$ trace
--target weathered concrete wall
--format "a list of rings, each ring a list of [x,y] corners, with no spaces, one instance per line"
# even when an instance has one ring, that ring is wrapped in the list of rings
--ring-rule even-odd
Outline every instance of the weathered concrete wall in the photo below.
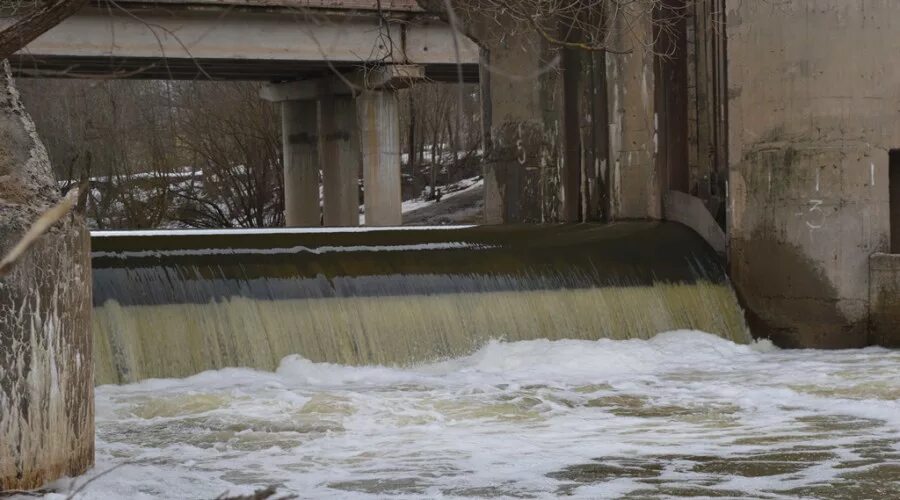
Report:
[[[560,58],[559,50],[551,46],[534,31],[520,30],[513,33],[500,33],[491,21],[475,18],[470,21],[472,33],[486,48],[485,72],[489,78],[484,98],[490,109],[490,137],[492,145],[485,166],[485,223],[555,221],[561,211],[560,188],[562,169],[562,92],[559,66]]]
[[[870,260],[869,289],[870,293],[870,343],[891,347],[900,347],[900,254],[879,254],[873,254]]]
[[[891,0],[869,0],[863,3],[840,0],[789,0],[774,2],[727,0],[729,107],[730,218],[731,266],[733,280],[746,305],[754,334],[768,336],[783,346],[845,347],[866,345],[869,304],[869,255],[888,249],[888,150],[900,144],[900,124],[895,113],[900,103],[900,66],[887,63],[897,56],[900,19],[897,3]]]
[[[727,163],[727,110],[724,103],[727,98],[725,75],[726,61],[725,54],[724,5],[726,0],[697,0],[691,4],[690,17],[686,20],[687,80],[688,115],[687,120],[688,150],[689,193],[701,199],[721,226],[725,228]]]
[[[616,26],[612,31],[616,37],[610,44],[620,53],[607,55],[607,66],[608,88],[610,107],[610,152],[611,204],[613,218],[662,218],[662,193],[657,173],[656,156],[658,152],[658,121],[655,106],[655,91],[654,54],[643,42],[653,40],[652,23],[646,18],[636,20],[627,15],[615,18],[618,24],[635,23],[630,26]]]
[[[89,238],[82,219],[74,217],[57,224],[34,244],[0,281],[0,490],[33,488],[64,475],[79,475],[93,463],[94,444],[93,387],[90,326],[91,291]],[[46,152],[36,136],[33,124],[21,105],[10,79],[5,76],[0,91],[0,255],[5,255],[38,216],[58,200]]]
[[[601,200],[609,194],[610,218],[661,218],[664,182],[657,173],[657,134],[654,51],[646,42],[655,38],[648,14],[648,3],[638,2],[612,21],[610,44],[614,50],[605,56],[606,67],[595,71],[592,65],[601,60],[585,51],[573,50],[566,53],[527,27],[499,31],[494,20],[481,24],[477,18],[469,23],[470,32],[486,49],[487,59],[483,73],[484,99],[489,109],[491,147],[485,173],[485,218],[488,223],[513,222],[545,222],[590,218],[601,211]],[[606,103],[598,106],[598,72],[606,72]],[[609,159],[595,132],[599,129],[606,133],[609,137]],[[577,92],[580,96],[566,102],[566,91]],[[607,110],[607,117],[597,116],[596,109]],[[581,200],[572,200],[575,191],[581,194]],[[606,120],[602,127],[592,120]],[[573,137],[566,128],[576,129]],[[577,182],[581,187],[573,189],[572,184]],[[596,192],[601,185],[604,193]]]

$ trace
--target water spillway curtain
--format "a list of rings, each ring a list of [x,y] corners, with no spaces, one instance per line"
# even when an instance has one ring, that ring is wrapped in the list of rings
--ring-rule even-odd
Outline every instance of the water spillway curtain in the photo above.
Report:
[[[231,365],[273,370],[284,356],[295,353],[311,360],[348,364],[406,364],[465,354],[493,339],[514,340],[574,338],[644,338],[672,329],[700,329],[737,341],[748,341],[746,327],[719,257],[696,233],[676,223],[630,222],[605,225],[488,226],[420,229],[100,232],[92,235],[93,255],[95,356],[98,383],[122,383],[153,377],[177,377]]]

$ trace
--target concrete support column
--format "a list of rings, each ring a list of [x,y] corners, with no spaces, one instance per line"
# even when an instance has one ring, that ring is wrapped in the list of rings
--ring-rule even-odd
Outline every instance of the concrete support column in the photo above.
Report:
[[[390,90],[374,90],[364,92],[358,96],[356,101],[360,134],[360,144],[363,167],[364,187],[364,198],[367,226],[387,226],[402,225],[401,198],[401,158],[399,128],[398,101],[394,92]]]
[[[315,101],[307,100],[286,100],[281,102],[282,120],[285,215],[285,226],[292,227],[317,226],[321,225],[319,198],[319,163],[317,151],[317,114]]]
[[[354,101],[348,96],[336,96],[327,93],[319,101],[319,162],[323,177],[323,209],[325,226],[359,226],[359,186],[358,182],[361,162],[358,128]]]

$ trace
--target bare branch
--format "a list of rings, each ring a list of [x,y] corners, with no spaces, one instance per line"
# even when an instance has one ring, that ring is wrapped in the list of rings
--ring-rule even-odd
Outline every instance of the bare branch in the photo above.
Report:
[[[6,275],[15,263],[38,239],[42,235],[54,224],[58,221],[70,211],[78,198],[78,189],[72,189],[63,200],[40,216],[20,240],[8,253],[0,262],[0,277]]]

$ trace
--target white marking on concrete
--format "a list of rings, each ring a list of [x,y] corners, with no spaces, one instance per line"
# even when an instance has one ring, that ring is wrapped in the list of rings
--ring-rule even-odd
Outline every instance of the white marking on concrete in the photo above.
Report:
[[[821,168],[817,168],[816,173],[816,177],[815,188],[816,192],[820,192],[820,178]]]
[[[875,186],[875,167],[874,163],[870,163],[870,186],[873,187]]]
[[[809,200],[809,202],[812,206],[808,209],[810,214],[816,212],[822,217],[818,223],[814,223],[807,220],[806,224],[811,230],[815,230],[824,227],[825,223],[826,214],[821,208],[822,203],[823,205],[823,200],[813,199]]]

